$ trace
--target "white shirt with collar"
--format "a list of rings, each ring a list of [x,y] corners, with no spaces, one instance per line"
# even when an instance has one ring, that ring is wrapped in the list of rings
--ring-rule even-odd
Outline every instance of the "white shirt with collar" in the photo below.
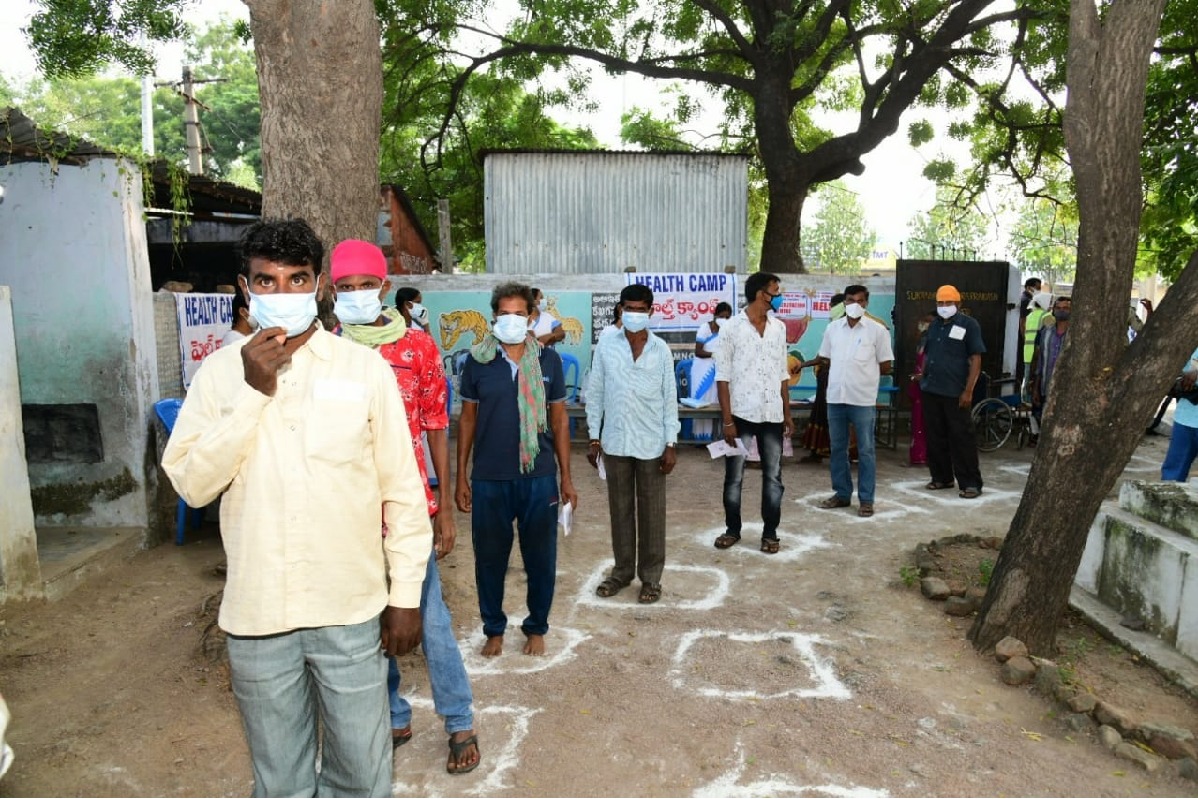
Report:
[[[889,329],[867,317],[862,317],[855,326],[850,326],[847,317],[831,322],[825,330],[818,355],[830,360],[827,394],[827,403],[860,406],[872,406],[876,405],[880,378],[880,364],[892,361],[894,357],[891,345]]]
[[[781,385],[791,377],[787,366],[786,335],[784,323],[774,317],[767,317],[765,331],[760,335],[744,311],[727,321],[721,329],[720,337],[723,342],[713,355],[717,382],[728,382],[732,415],[750,422],[781,423],[789,416],[789,408],[783,408]]]

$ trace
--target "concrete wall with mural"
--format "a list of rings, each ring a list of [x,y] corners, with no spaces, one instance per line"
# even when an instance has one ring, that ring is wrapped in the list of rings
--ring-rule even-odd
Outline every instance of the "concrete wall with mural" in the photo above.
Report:
[[[111,159],[94,159],[84,166],[15,163],[0,168],[0,182],[6,189],[0,209],[0,283],[11,286],[29,475],[38,523],[68,523],[101,526],[144,526],[148,523],[147,484],[155,480],[146,455],[153,402],[158,393],[154,323],[139,171],[135,165]]]
[[[570,333],[558,349],[579,359],[581,373],[585,376],[590,364],[592,343],[601,324],[606,324],[614,298],[627,283],[637,280],[638,272],[612,275],[486,275],[392,276],[393,284],[413,286],[422,292],[423,304],[430,309],[433,336],[447,357],[447,373],[453,353],[467,348],[486,332],[491,316],[489,301],[491,290],[498,284],[514,280],[542,288],[550,305],[550,312],[560,317],[569,332],[576,322],[582,340],[575,342]],[[814,358],[827,323],[827,299],[856,280],[838,275],[785,275],[782,280],[787,299],[781,315],[788,328],[788,347],[795,357]],[[871,290],[870,313],[893,329],[894,277],[857,278]],[[660,333],[672,345],[677,357],[687,357],[693,347],[695,329],[701,321],[712,318],[709,311],[695,320],[688,317],[683,327],[674,326]],[[814,375],[806,371],[791,391],[795,399],[810,397],[814,392]],[[737,307],[742,304],[745,275],[727,275],[736,287],[729,295],[735,298]],[[683,285],[679,291],[685,295],[690,287]],[[655,306],[662,296],[655,291]],[[677,311],[676,302],[669,310]],[[663,281],[658,288],[669,286]]]

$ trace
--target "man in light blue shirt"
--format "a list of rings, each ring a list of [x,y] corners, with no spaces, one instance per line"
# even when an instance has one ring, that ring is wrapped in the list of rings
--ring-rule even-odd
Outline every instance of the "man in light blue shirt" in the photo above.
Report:
[[[1198,454],[1198,404],[1194,404],[1198,397],[1194,396],[1195,384],[1198,380],[1198,350],[1195,350],[1183,370],[1180,387],[1181,395],[1178,399],[1174,414],[1174,421],[1169,448],[1161,468],[1161,480],[1166,481],[1187,482],[1190,468]]]
[[[602,457],[607,483],[615,565],[596,591],[600,597],[611,597],[631,582],[634,574],[642,581],[638,602],[648,604],[659,600],[665,559],[665,479],[676,463],[675,447],[679,428],[677,395],[672,354],[667,344],[647,329],[653,306],[653,292],[644,285],[626,285],[620,296],[622,334],[601,337],[595,351],[587,394],[587,418],[590,438],[588,461],[597,468]]]

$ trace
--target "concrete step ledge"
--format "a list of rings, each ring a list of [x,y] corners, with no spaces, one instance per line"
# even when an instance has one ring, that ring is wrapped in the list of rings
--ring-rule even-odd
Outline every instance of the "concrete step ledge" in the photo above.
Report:
[[[1119,505],[1121,509],[1148,520],[1192,540],[1198,540],[1198,486],[1188,483],[1129,480],[1122,484],[1119,494]]]
[[[129,559],[145,547],[146,531],[142,528],[125,527],[88,531],[81,535],[96,535],[95,542],[82,551],[56,564],[43,563],[44,591],[45,598],[52,601],[62,598],[88,580]]]
[[[1120,617],[1118,613],[1104,605],[1096,596],[1075,585],[1070,593],[1070,605],[1084,616],[1106,637],[1134,652],[1198,701],[1198,663],[1179,652],[1150,633],[1131,630],[1120,625]]]

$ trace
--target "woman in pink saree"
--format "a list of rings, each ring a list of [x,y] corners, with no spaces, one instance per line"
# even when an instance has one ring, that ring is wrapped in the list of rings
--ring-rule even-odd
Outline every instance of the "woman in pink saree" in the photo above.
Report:
[[[927,465],[927,451],[922,404],[922,394],[919,383],[922,376],[925,363],[925,343],[924,334],[935,317],[934,313],[928,313],[919,321],[918,328],[920,337],[916,352],[914,369],[908,384],[907,393],[911,403],[911,440],[909,448],[909,465]]]

